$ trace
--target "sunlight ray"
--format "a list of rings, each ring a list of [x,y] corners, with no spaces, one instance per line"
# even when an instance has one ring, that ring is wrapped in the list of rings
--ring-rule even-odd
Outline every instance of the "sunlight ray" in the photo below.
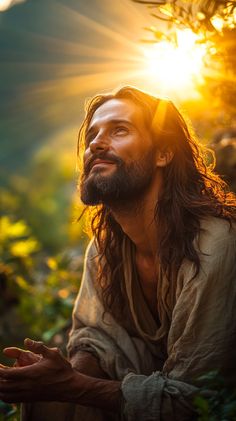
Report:
[[[114,26],[113,21],[115,15],[111,14],[111,18],[108,25],[97,20],[91,16],[86,16],[86,7],[84,12],[52,0],[49,11],[53,11],[52,6],[56,7],[55,24],[53,31],[49,26],[46,33],[38,32],[40,28],[36,27],[37,33],[23,29],[20,33],[26,43],[27,48],[23,51],[16,52],[13,63],[11,58],[11,68],[7,70],[8,62],[2,67],[7,80],[7,71],[14,79],[16,72],[19,81],[18,86],[17,100],[24,102],[29,98],[29,102],[34,101],[45,104],[53,99],[54,102],[73,97],[83,95],[88,91],[95,92],[100,89],[111,89],[118,84],[126,83],[137,84],[143,89],[147,89],[162,95],[181,95],[189,95],[193,89],[191,77],[186,73],[189,71],[186,63],[182,64],[183,56],[178,60],[177,52],[172,44],[163,46],[163,51],[159,55],[158,50],[161,43],[151,46],[145,46],[125,37],[123,28],[129,28],[126,24],[119,26],[118,22],[121,16],[124,17],[124,23],[130,21],[130,16],[127,10],[127,1],[122,0],[120,4],[126,13],[121,14],[117,12],[119,17]],[[142,29],[141,15],[137,11],[136,24]],[[28,48],[33,49],[33,59],[27,53]],[[179,66],[173,63],[171,55],[179,62]],[[59,32],[62,24],[65,32]],[[168,49],[169,57],[163,57]],[[133,5],[129,9],[130,14],[133,9]],[[113,29],[118,26],[117,32]],[[131,35],[135,39],[136,35]],[[85,38],[84,34],[89,34]],[[159,56],[155,56],[158,52]]]
[[[128,71],[137,65],[133,62],[121,61],[108,61],[88,63],[87,62],[81,63],[68,63],[64,64],[52,63],[32,62],[24,63],[12,62],[12,69],[9,70],[9,64],[4,62],[1,66],[2,74],[3,76],[4,72],[10,74],[15,72],[14,65],[17,65],[17,73],[20,80],[21,78],[21,74],[24,75],[27,73],[36,73],[39,68],[43,75],[43,80],[47,80],[56,79],[67,76],[69,77],[88,73],[88,74],[107,71],[111,73],[118,69],[122,71]]]
[[[71,27],[73,24],[77,25],[82,23],[88,28],[89,28],[93,31],[97,32],[97,34],[101,34],[106,36],[108,38],[121,44],[124,48],[133,47],[138,47],[126,37],[121,34],[121,31],[117,32],[113,30],[104,24],[100,23],[96,20],[84,15],[77,10],[72,9],[62,3],[58,8],[58,12],[62,13],[64,21],[69,20]]]
[[[57,79],[58,80],[49,80],[37,83],[27,84],[27,92],[32,94],[36,96],[40,96],[46,94],[50,96],[53,95],[53,99],[56,100],[62,98],[71,97],[75,96],[80,95],[85,92],[91,91],[102,88],[106,90],[112,89],[114,83],[122,84],[122,81],[132,79],[132,77],[139,76],[141,75],[140,71],[134,70],[135,71],[119,70],[113,71],[111,75],[110,67],[109,65],[107,71],[100,72],[69,77]],[[25,86],[23,83],[21,86],[21,90],[26,94],[25,90]]]

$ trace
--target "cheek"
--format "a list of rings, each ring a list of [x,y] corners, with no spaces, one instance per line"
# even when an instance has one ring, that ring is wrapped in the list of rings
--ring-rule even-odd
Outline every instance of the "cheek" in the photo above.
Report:
[[[85,163],[91,154],[89,149],[86,149],[85,153],[84,151],[83,159],[83,163]]]
[[[149,144],[145,144],[145,139],[142,143],[138,142],[134,144],[133,144],[129,147],[126,148],[126,150],[118,151],[120,152],[120,156],[125,156],[128,161],[138,161],[143,158],[147,155],[151,153],[153,155],[154,152]]]

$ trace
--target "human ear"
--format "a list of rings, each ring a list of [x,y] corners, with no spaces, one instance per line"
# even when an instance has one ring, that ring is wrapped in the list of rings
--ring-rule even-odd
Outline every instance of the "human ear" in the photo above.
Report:
[[[164,167],[168,165],[171,161],[173,159],[174,153],[170,148],[165,148],[167,149],[157,150],[156,157],[156,166],[159,167]]]

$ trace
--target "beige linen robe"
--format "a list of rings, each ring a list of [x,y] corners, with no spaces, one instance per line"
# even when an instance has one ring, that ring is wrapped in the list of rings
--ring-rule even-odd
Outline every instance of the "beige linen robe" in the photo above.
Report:
[[[168,298],[168,283],[164,277],[158,279],[157,298],[157,306],[160,317],[159,324],[154,320],[132,269],[132,259],[133,247],[128,238],[124,241],[123,260],[125,271],[125,283],[127,302],[127,315],[122,325],[117,323],[110,313],[102,319],[103,307],[95,283],[97,268],[96,257],[97,253],[94,243],[90,243],[86,254],[84,274],[79,294],[76,301],[73,313],[73,324],[68,346],[69,354],[74,356],[81,350],[85,350],[95,355],[104,371],[113,379],[122,380],[121,390],[124,398],[123,417],[129,421],[143,421],[147,420],[164,421],[185,421],[194,419],[195,413],[191,401],[197,390],[196,377],[213,369],[219,369],[230,383],[236,384],[236,234],[235,227],[230,228],[229,223],[217,218],[209,218],[201,223],[202,230],[195,243],[198,248],[201,265],[199,274],[193,279],[194,265],[185,259],[179,270],[175,287],[175,295],[171,310],[171,323],[166,333],[166,313],[170,311]],[[90,420],[86,417],[63,418],[76,421],[80,419]]]

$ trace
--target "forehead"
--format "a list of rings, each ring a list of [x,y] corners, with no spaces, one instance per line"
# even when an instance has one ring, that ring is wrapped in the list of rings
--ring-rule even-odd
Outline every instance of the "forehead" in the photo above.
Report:
[[[136,125],[140,125],[144,124],[144,120],[143,111],[140,106],[139,106],[132,101],[128,99],[110,99],[100,106],[94,113],[90,123],[89,128],[95,125],[100,124],[105,124],[115,120],[126,120]]]

